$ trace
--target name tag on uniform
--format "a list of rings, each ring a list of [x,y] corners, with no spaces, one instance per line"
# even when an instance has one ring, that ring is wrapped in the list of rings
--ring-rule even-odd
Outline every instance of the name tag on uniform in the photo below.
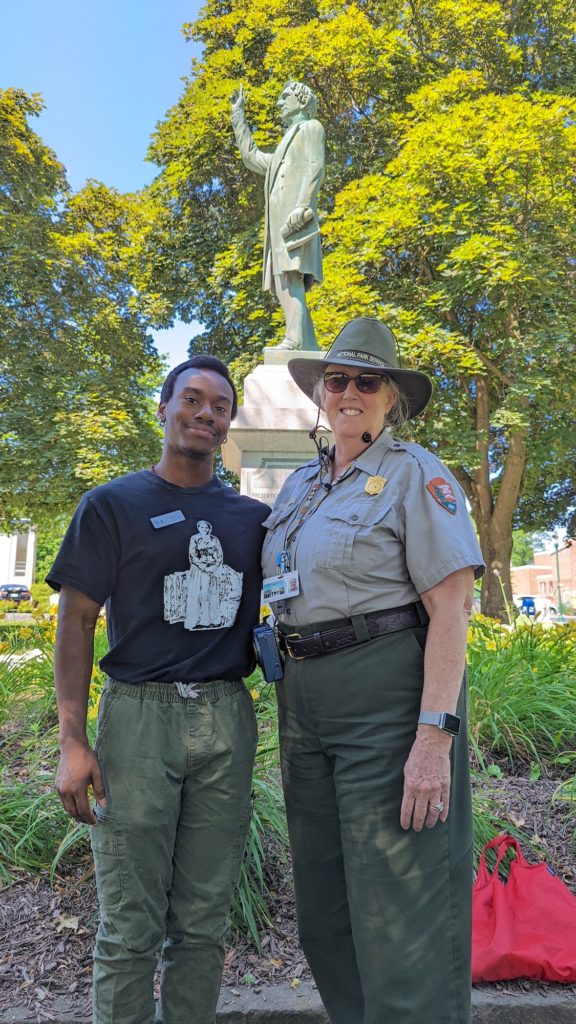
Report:
[[[267,578],[263,580],[263,586],[262,595],[264,603],[268,603],[282,600],[297,596],[300,592],[298,571],[292,571],[283,574]]]
[[[158,529],[184,521],[185,521],[185,516],[181,510],[177,510],[155,517],[151,517],[150,521],[154,529]]]

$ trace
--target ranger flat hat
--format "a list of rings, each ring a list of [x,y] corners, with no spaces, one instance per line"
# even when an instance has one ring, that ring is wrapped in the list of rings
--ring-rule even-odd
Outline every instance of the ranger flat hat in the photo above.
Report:
[[[383,373],[395,380],[408,403],[410,412],[409,418],[413,418],[423,411],[430,399],[432,392],[431,379],[421,371],[403,369],[399,367],[395,335],[389,328],[374,318],[361,317],[350,321],[341,330],[323,358],[313,359],[294,358],[288,361],[288,368],[292,377],[301,390],[318,405],[314,392],[317,383],[321,380],[328,364],[345,367],[352,367],[367,371],[371,370]]]

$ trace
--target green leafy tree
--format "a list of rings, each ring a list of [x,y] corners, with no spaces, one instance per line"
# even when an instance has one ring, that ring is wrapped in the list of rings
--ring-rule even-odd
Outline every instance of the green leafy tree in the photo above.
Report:
[[[523,530],[514,530],[512,540],[512,553],[511,562],[512,566],[519,566],[533,563],[534,553],[534,545],[532,535]]]
[[[457,474],[472,507],[488,568],[499,570],[510,597],[509,567],[514,524],[542,529],[547,508],[551,519],[563,514],[561,498],[549,505],[558,477],[558,453],[573,453],[574,374],[566,373],[574,347],[575,140],[576,16],[571,6],[552,0],[512,4],[499,0],[370,0],[363,4],[332,0],[210,0],[185,34],[204,43],[203,59],[194,62],[182,97],[155,133],[149,154],[162,170],[147,196],[150,214],[142,253],[134,252],[140,291],[164,297],[163,316],[172,312],[204,322],[207,343],[242,376],[259,359],[262,346],[281,337],[281,313],[260,290],[263,201],[260,182],[242,168],[229,124],[229,95],[241,80],[247,85],[247,111],[259,147],[273,148],[280,132],[274,101],[287,77],[303,78],[317,92],[328,145],[326,182],[323,190],[325,282],[309,296],[318,335],[324,345],[347,318],[361,314],[382,315],[396,328],[406,363],[427,367],[436,382],[435,402],[418,428],[418,438],[438,452]],[[498,615],[503,601],[499,578],[489,570],[483,582],[483,609]]]
[[[47,523],[36,532],[36,554],[34,580],[36,584],[42,583],[51,568],[57,554],[68,525],[68,516],[57,516],[51,523]]]
[[[576,201],[573,184],[576,102],[564,96],[475,93],[476,77],[455,73],[465,90],[447,106],[440,84],[423,87],[413,98],[414,113],[405,117],[399,152],[382,174],[366,176],[341,190],[326,230],[334,249],[327,258],[326,287],[318,302],[318,320],[334,315],[325,297],[343,281],[337,306],[352,299],[359,310],[379,309],[395,324],[409,360],[427,366],[436,380],[436,398],[423,424],[423,435],[455,472],[471,503],[484,555],[490,569],[498,569],[508,590],[512,531],[527,472],[564,446],[572,431],[575,384],[564,368],[574,351],[573,333],[576,316],[573,257],[576,239]],[[483,583],[483,607],[492,615],[501,609],[499,578],[489,571]],[[345,269],[352,263],[353,289],[348,293]]]
[[[162,367],[149,337],[128,268],[131,243],[127,225],[137,219],[137,202],[93,182],[75,196],[69,192],[62,165],[27,122],[41,110],[41,99],[10,88],[0,93],[0,501],[0,526],[5,532],[27,524],[49,524],[55,516],[71,512],[82,492],[112,476],[147,463],[157,455],[159,444],[150,402]]]

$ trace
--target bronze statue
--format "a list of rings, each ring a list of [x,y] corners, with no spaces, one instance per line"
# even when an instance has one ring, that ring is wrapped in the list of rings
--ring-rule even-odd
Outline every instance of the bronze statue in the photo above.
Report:
[[[242,86],[232,94],[232,122],[237,143],[244,163],[248,169],[265,176],[265,195],[266,213],[262,288],[276,294],[284,312],[286,323],[285,337],[277,347],[281,349],[319,350],[305,294],[313,284],[322,280],[322,260],[317,198],[324,175],[324,129],[316,118],[317,102],[315,94],[305,84],[289,81],[284,87],[277,103],[286,132],[274,153],[266,153],[256,147],[246,120],[244,108],[244,94]]]

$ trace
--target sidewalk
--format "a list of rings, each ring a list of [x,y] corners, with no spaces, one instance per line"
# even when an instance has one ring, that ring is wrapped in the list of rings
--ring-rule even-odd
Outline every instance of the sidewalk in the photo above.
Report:
[[[217,1024],[327,1024],[328,1020],[317,992],[309,983],[304,982],[293,989],[289,983],[274,986],[261,986],[254,990],[227,987],[222,990],[217,1017]],[[473,1024],[576,1024],[576,997],[559,986],[551,987],[544,996],[536,992],[517,995],[504,995],[487,986],[473,990]],[[0,1013],[0,1024],[30,1024],[40,1020],[58,1024],[90,1024],[90,1016],[71,999],[61,999],[51,1016],[44,1010],[41,1018],[19,1007],[5,1013]]]

